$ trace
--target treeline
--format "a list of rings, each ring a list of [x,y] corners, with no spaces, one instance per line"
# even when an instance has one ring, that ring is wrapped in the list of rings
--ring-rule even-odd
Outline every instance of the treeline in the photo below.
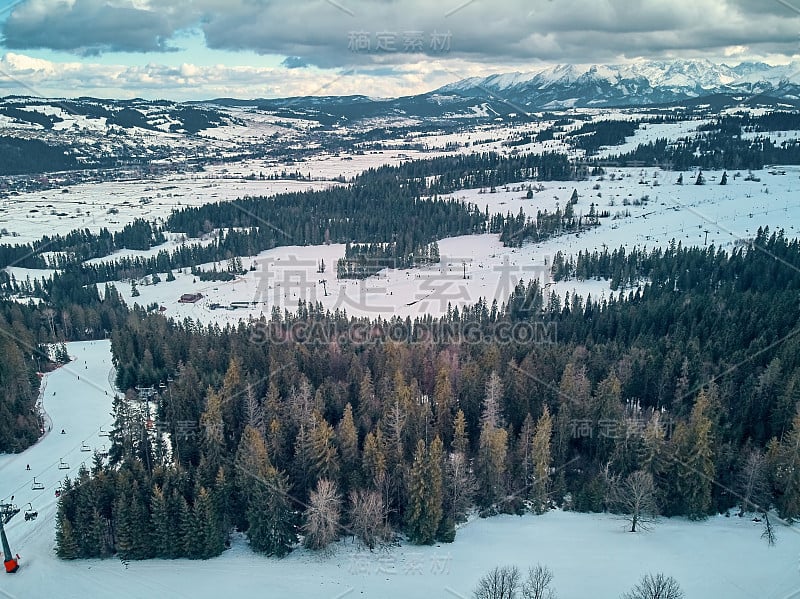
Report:
[[[468,188],[491,188],[506,184],[529,180],[549,181],[575,179],[576,169],[566,155],[557,153],[525,154],[510,156],[490,152],[477,154],[464,154],[421,160],[409,161],[396,166],[384,166],[368,170],[357,177],[355,181],[378,180],[403,182],[419,195],[445,194]]]
[[[395,269],[404,269],[439,263],[440,257],[438,243],[435,241],[424,246],[415,254],[406,255],[399,252],[397,244],[393,243],[381,244],[347,244],[345,248],[345,255],[337,261],[337,279],[364,279],[374,275],[386,268]]]
[[[45,367],[49,362],[48,356],[36,342],[34,336],[22,326],[8,319],[14,315],[9,311],[4,310],[0,315],[0,355],[4,356],[0,362],[0,453],[13,453],[22,451],[37,440],[41,434],[42,420],[36,406],[40,383],[36,372],[39,366]]]
[[[777,276],[788,279],[787,284],[800,286],[800,277],[786,264],[793,264],[800,249],[797,240],[786,241],[784,230],[771,234],[767,228],[759,228],[753,241],[727,252],[712,245],[707,247],[683,247],[682,243],[673,241],[667,248],[655,248],[649,251],[638,247],[627,250],[623,247],[610,251],[579,251],[577,256],[566,257],[559,251],[554,258],[551,270],[554,281],[574,279],[585,280],[594,278],[610,280],[611,290],[646,284],[661,287],[672,284],[675,291],[684,291],[688,289],[711,289],[716,285],[732,285],[734,292],[755,289],[765,291],[773,286],[762,277]],[[773,258],[775,264],[766,271],[760,270],[765,264],[748,260],[744,257],[751,252],[760,252]],[[713,263],[714,271],[709,279],[702,269],[702,265]]]
[[[623,121],[613,120],[605,120],[583,124],[579,129],[568,134],[574,147],[585,150],[587,156],[594,154],[603,146],[618,146],[625,142],[626,138],[634,135],[639,126],[639,122],[630,120]]]
[[[800,144],[795,140],[776,141],[766,137],[757,137],[753,139],[744,139],[728,133],[712,132],[697,137],[673,141],[662,138],[639,146],[630,152],[609,157],[608,160],[623,166],[630,164],[659,166],[674,170],[688,170],[693,167],[716,170],[762,169],[765,164],[800,164]]]
[[[145,220],[137,218],[132,222],[125,225],[121,231],[111,233],[105,227],[95,234],[88,229],[74,230],[64,235],[44,236],[39,240],[32,243],[18,245],[4,244],[0,245],[0,269],[11,265],[34,269],[63,268],[95,258],[100,258],[122,249],[147,250],[166,241],[163,231]],[[46,257],[43,253],[51,254]]]
[[[599,225],[599,218],[609,216],[608,211],[599,211],[593,202],[586,215],[576,215],[574,208],[578,201],[577,190],[573,195],[563,210],[559,207],[552,213],[546,210],[538,210],[535,219],[525,215],[522,208],[515,217],[509,213],[504,217],[496,216],[491,219],[489,230],[493,232],[500,231],[500,240],[508,247],[521,247],[526,241],[540,242],[563,234],[578,233],[591,227]]]
[[[697,131],[712,131],[717,130],[721,132],[733,135],[739,135],[743,132],[760,132],[791,131],[800,129],[800,113],[779,111],[756,115],[747,113],[743,114],[726,115],[716,119],[712,122],[699,126]]]
[[[233,528],[246,532],[254,550],[281,556],[299,540],[316,549],[349,534],[374,545],[402,530],[417,544],[452,539],[454,526],[474,504],[484,513],[542,511],[553,505],[584,511],[608,510],[610,481],[642,471],[653,479],[661,513],[700,518],[738,506],[745,512],[775,507],[782,518],[800,518],[800,414],[800,337],[791,334],[800,320],[800,276],[785,264],[800,266],[798,242],[762,231],[756,241],[764,247],[726,255],[714,250],[674,250],[664,259],[668,272],[624,298],[604,301],[544,294],[536,282],[518,285],[504,308],[482,302],[438,320],[427,318],[370,322],[302,303],[295,315],[277,312],[254,327],[176,323],[135,310],[113,336],[112,345],[121,388],[169,382],[157,398],[157,422],[151,431],[142,426],[142,408],[132,391],[116,403],[111,461],[65,497],[80,497],[86,508],[73,510],[62,500],[60,530],[71,530],[76,543],[58,542],[63,556],[97,555],[97,530],[102,536],[106,554],[116,551],[124,557],[173,556],[191,540],[196,545],[180,554],[201,557],[220,552]],[[133,551],[117,532],[135,520],[141,551]],[[547,339],[506,333],[520,328],[551,331]]]

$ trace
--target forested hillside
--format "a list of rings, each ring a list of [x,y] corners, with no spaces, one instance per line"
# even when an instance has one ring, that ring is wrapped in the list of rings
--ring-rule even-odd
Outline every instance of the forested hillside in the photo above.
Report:
[[[653,481],[653,496],[663,514],[701,518],[725,510],[762,511],[773,505],[782,518],[800,518],[800,413],[800,341],[797,335],[800,247],[782,236],[760,231],[753,247],[732,254],[675,247],[664,253],[650,283],[622,298],[605,302],[543,294],[537,284],[519,285],[505,307],[478,304],[441,320],[354,321],[301,303],[296,315],[278,315],[251,327],[205,327],[192,322],[176,323],[135,310],[112,336],[119,383],[128,393],[116,401],[111,464],[100,462],[67,485],[59,511],[58,553],[65,558],[118,554],[127,559],[186,556],[200,558],[219,554],[234,527],[246,532],[253,550],[283,556],[301,536],[308,547],[321,548],[342,535],[355,535],[371,547],[403,531],[414,544],[449,540],[473,503],[484,513],[543,511],[554,505],[582,511],[615,510],[614,484],[636,473]],[[132,387],[152,384],[159,391],[150,434],[143,424],[146,409]]]

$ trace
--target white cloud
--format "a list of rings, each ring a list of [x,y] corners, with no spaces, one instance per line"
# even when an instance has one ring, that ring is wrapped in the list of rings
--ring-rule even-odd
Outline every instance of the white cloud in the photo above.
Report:
[[[330,70],[218,65],[205,66],[186,63],[176,66],[151,63],[133,66],[80,62],[53,62],[9,51],[0,61],[0,68],[7,77],[0,78],[0,94],[29,94],[33,92],[42,96],[80,96],[165,98],[176,99],[207,99],[224,96],[241,98],[282,97],[302,95],[346,95],[358,90],[369,95],[386,97],[421,93],[463,76],[468,76],[485,70],[465,63],[446,68],[429,61],[403,64],[392,76],[370,73],[368,69],[340,71]]]

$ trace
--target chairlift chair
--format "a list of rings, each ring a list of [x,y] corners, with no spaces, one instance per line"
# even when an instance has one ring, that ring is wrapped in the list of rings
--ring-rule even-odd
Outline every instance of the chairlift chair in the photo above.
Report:
[[[33,482],[31,488],[33,490],[44,490],[45,487],[43,483],[36,480],[36,477],[34,477]]]
[[[101,437],[109,437],[109,432],[104,430],[101,426],[99,433],[98,431],[98,436]]]
[[[31,503],[28,503],[25,511],[24,516],[25,521],[30,521],[35,520],[38,516],[38,511],[34,511]]]
[[[64,462],[62,457],[62,460],[61,458],[58,465],[58,469],[63,470],[67,470],[70,468],[68,463]]]
[[[83,452],[89,452],[91,451],[91,447],[84,442],[83,442],[80,448],[80,451]]]

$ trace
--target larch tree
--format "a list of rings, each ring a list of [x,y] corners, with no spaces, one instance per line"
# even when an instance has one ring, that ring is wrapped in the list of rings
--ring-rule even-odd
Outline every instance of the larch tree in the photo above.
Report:
[[[315,412],[313,416],[313,427],[311,433],[311,452],[313,477],[316,479],[325,478],[332,480],[337,478],[339,471],[339,458],[335,443],[335,434],[333,429],[320,414]]]
[[[698,395],[687,426],[682,424],[677,427],[674,437],[676,448],[675,457],[677,476],[675,482],[685,515],[692,519],[701,519],[707,517],[711,509],[712,489],[715,476],[713,424],[711,417],[711,402],[709,396],[705,391],[701,391]]]
[[[335,439],[341,459],[341,476],[342,486],[346,496],[348,489],[359,487],[361,481],[360,458],[358,444],[358,433],[356,428],[351,404],[348,402],[345,406],[343,416],[336,429]]]
[[[478,500],[483,507],[487,507],[498,501],[503,495],[505,490],[504,481],[506,466],[508,434],[506,430],[500,426],[500,404],[502,391],[499,377],[493,372],[486,385],[486,395],[481,420],[481,425],[477,463]]]
[[[437,374],[434,391],[434,402],[437,433],[446,445],[451,441],[453,434],[453,418],[452,409],[454,401],[452,387],[447,368],[441,367]]]
[[[780,443],[772,443],[770,451],[774,484],[778,491],[776,503],[779,516],[791,522],[800,519],[800,405],[794,418],[791,430],[784,435]]]
[[[533,473],[532,498],[535,503],[536,512],[541,513],[547,509],[551,466],[552,462],[551,442],[552,432],[552,419],[548,408],[545,404],[541,418],[537,422],[532,441]]]
[[[462,454],[467,458],[469,454],[469,442],[466,419],[463,411],[459,407],[454,418],[453,429],[453,439],[452,448],[453,452]]]
[[[368,433],[365,438],[362,459],[362,466],[365,479],[368,484],[377,486],[377,481],[385,477],[386,473],[386,461],[384,449],[383,437],[379,427],[375,432]]]

